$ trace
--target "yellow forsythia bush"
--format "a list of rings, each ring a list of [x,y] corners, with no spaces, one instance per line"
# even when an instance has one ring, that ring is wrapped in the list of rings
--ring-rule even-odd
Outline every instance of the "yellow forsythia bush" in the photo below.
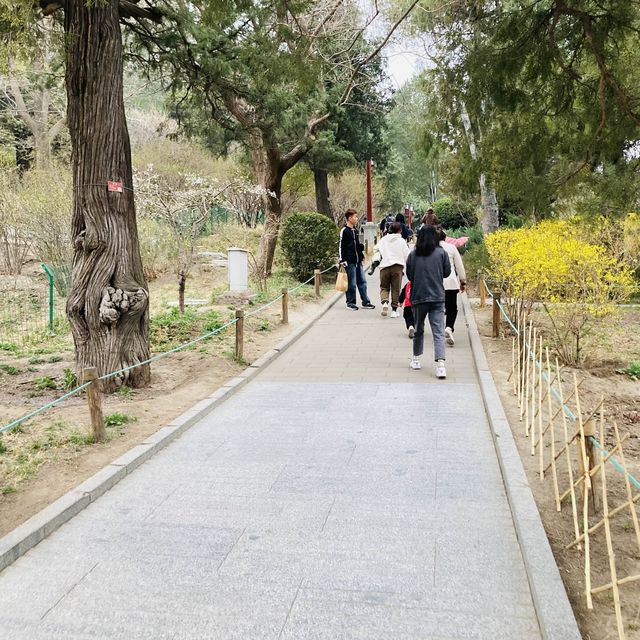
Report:
[[[558,354],[567,362],[578,363],[583,356],[584,346],[581,342],[592,327],[592,321],[615,312],[615,305],[627,299],[635,287],[631,269],[608,252],[605,247],[585,241],[581,236],[576,221],[544,221],[532,227],[500,230],[486,237],[485,241],[490,259],[489,276],[501,294],[513,318],[518,313],[525,319],[534,303],[540,302],[550,317]]]

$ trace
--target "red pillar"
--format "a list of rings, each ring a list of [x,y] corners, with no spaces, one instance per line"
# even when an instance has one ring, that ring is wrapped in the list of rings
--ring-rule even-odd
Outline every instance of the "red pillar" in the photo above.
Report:
[[[367,191],[366,212],[366,216],[367,222],[372,222],[372,187],[371,183],[372,175],[372,161],[367,159],[366,164],[366,183]]]

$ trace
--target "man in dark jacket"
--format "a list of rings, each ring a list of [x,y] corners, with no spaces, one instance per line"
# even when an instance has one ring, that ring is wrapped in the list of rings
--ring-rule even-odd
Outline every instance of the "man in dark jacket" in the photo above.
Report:
[[[351,310],[358,310],[356,303],[356,286],[360,294],[362,307],[366,309],[375,309],[374,305],[370,302],[367,291],[367,285],[363,266],[364,258],[364,247],[359,241],[356,229],[358,222],[358,212],[354,209],[350,209],[345,212],[346,224],[340,231],[339,252],[339,263],[344,266],[348,276],[348,288],[346,292],[346,300],[347,308]]]

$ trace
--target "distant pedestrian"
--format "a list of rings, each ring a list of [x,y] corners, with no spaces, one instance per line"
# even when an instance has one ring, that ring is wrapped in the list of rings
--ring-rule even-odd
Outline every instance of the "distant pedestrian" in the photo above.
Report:
[[[413,340],[413,357],[410,363],[412,369],[421,369],[420,357],[424,350],[424,325],[428,317],[433,336],[434,350],[434,358],[436,362],[436,377],[446,379],[445,357],[444,314],[445,291],[443,282],[451,273],[450,261],[444,249],[439,246],[440,238],[439,231],[431,225],[421,227],[418,235],[415,249],[409,255],[406,267],[406,274],[411,283],[410,299],[415,323],[415,334]]]
[[[401,226],[401,234],[404,240],[408,242],[413,235],[413,231],[406,223],[404,215],[400,213],[398,213],[395,218],[395,222],[399,223]]]
[[[379,228],[381,236],[385,236],[389,232],[389,228],[391,224],[395,221],[395,216],[391,213],[387,213],[382,219],[379,225]]]
[[[413,339],[415,334],[415,324],[410,298],[411,281],[408,281],[402,289],[399,298],[399,303],[403,305],[403,316],[408,333],[408,338]]]
[[[436,215],[433,209],[429,208],[421,220],[421,226],[439,226],[439,220]]]
[[[399,317],[398,301],[404,269],[409,253],[409,248],[406,241],[401,237],[402,227],[399,222],[394,222],[390,225],[389,233],[382,238],[375,248],[374,261],[379,261],[380,273],[380,294],[382,306],[381,316],[386,317],[389,312],[389,304],[391,300],[391,317]]]
[[[458,314],[457,301],[458,292],[463,293],[466,287],[466,275],[463,262],[459,252],[455,245],[445,241],[446,236],[444,231],[440,229],[440,246],[447,252],[451,267],[451,272],[449,276],[444,279],[445,295],[445,339],[448,345],[453,346],[455,342],[453,334],[456,319]]]
[[[374,305],[370,302],[367,291],[367,285],[363,266],[364,260],[364,245],[359,240],[356,228],[358,223],[358,212],[354,209],[348,209],[345,213],[346,225],[341,229],[339,245],[339,263],[345,268],[348,278],[348,287],[345,295],[347,308],[351,310],[358,310],[356,303],[356,287],[360,294],[362,308],[369,309],[375,309]]]

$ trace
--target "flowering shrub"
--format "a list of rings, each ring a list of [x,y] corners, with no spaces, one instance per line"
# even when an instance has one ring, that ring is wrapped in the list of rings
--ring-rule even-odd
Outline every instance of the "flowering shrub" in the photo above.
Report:
[[[573,221],[544,221],[532,227],[497,231],[485,239],[490,259],[489,275],[502,295],[512,317],[520,316],[521,320],[525,320],[535,302],[541,303],[551,322],[553,343],[563,362],[577,364],[584,358],[584,338],[590,333],[594,321],[608,316],[615,312],[617,304],[627,299],[635,288],[630,267],[616,259],[604,246],[590,243],[581,238],[579,229]]]

